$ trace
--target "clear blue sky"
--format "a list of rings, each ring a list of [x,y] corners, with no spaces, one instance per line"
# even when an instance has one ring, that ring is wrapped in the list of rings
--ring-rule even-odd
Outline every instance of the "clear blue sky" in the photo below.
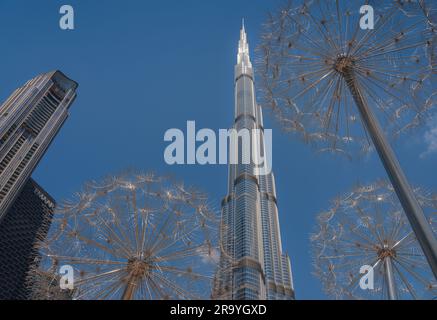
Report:
[[[77,99],[71,109],[71,115],[33,175],[58,201],[68,198],[88,180],[94,179],[132,167],[163,174],[172,173],[178,178],[207,192],[218,210],[220,200],[226,193],[227,166],[186,166],[170,167],[164,163],[163,154],[166,144],[163,140],[164,132],[170,128],[185,128],[186,120],[195,120],[198,127],[217,129],[230,127],[233,119],[233,75],[241,18],[245,17],[252,55],[267,11],[277,6],[279,1],[251,0],[220,1],[216,0],[145,1],[139,0],[107,1],[1,0],[0,5],[0,100],[7,98],[13,90],[37,74],[56,69],[61,70],[80,84]],[[300,299],[321,299],[326,298],[317,279],[312,275],[309,235],[313,231],[316,213],[329,208],[331,198],[348,191],[356,182],[372,182],[385,174],[375,154],[356,162],[328,155],[317,155],[307,146],[280,131],[265,112],[265,128],[273,128],[273,167],[276,177],[283,246],[292,259],[296,295]],[[405,137],[393,145],[412,183],[437,190],[436,152],[419,157],[428,147],[424,138],[424,128],[414,135]],[[61,31],[58,26],[60,5],[67,3],[73,5],[76,12],[76,31]]]

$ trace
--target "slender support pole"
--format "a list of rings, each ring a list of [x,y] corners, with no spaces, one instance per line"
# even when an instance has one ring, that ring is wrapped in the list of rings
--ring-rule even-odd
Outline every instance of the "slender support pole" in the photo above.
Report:
[[[132,300],[134,295],[134,290],[136,286],[135,281],[135,276],[131,275],[128,280],[122,296],[122,300]]]
[[[418,202],[396,157],[383,132],[377,119],[369,108],[365,98],[358,86],[352,68],[348,68],[343,74],[349,88],[354,99],[363,121],[384,166],[391,182],[418,241],[426,257],[432,271],[437,280],[437,241],[429,224]]]
[[[384,264],[386,280],[388,296],[389,300],[397,300],[398,298],[396,292],[396,288],[393,270],[393,267],[391,257],[387,256],[384,260]]]

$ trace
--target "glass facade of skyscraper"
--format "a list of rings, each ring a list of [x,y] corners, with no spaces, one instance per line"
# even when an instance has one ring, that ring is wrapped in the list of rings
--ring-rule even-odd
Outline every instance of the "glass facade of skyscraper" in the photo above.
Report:
[[[27,274],[33,264],[37,262],[38,255],[35,245],[38,240],[42,240],[47,234],[55,205],[55,202],[50,195],[30,178],[0,223],[0,300],[21,300],[30,298],[30,291],[27,285]]]

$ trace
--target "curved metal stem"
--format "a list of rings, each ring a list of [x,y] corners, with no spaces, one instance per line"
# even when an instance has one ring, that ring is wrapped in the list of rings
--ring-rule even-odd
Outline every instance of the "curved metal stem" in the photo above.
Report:
[[[126,288],[125,288],[122,296],[122,300],[133,300],[133,298],[135,290],[136,285],[135,280],[135,276],[131,275],[130,275],[128,280],[127,283]]]
[[[384,260],[384,265],[386,281],[388,296],[389,300],[397,300],[398,298],[396,292],[396,288],[394,276],[393,269],[392,261],[390,257],[386,257]]]
[[[418,202],[396,157],[383,132],[377,119],[374,115],[358,85],[352,68],[348,68],[344,71],[343,75],[356,104],[362,119],[378,153],[401,204],[425,256],[436,279],[437,279],[437,241],[429,224]]]

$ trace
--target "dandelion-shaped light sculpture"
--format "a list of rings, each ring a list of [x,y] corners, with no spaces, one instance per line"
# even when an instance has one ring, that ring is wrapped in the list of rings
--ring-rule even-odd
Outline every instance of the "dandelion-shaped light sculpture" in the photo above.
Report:
[[[433,298],[437,296],[437,283],[418,243],[408,223],[391,184],[385,181],[380,181],[370,186],[360,186],[346,196],[335,201],[332,209],[319,215],[317,232],[311,236],[316,274],[321,280],[326,292],[336,298],[347,299],[420,299]],[[432,227],[437,227],[437,196],[416,188],[414,191],[419,202],[430,213],[429,222]],[[364,266],[369,266],[373,268],[372,274],[363,274],[370,269]]]
[[[170,179],[157,177],[153,175],[127,174],[105,179],[102,183],[88,183],[75,201],[66,203],[56,212],[47,239],[38,245],[41,258],[39,266],[30,277],[29,283],[36,288],[44,287],[47,277],[41,277],[40,274],[55,274],[63,266],[71,266],[74,271],[71,295],[73,299],[85,299],[89,300],[112,299],[134,300],[147,299],[191,299],[208,298],[214,270],[214,241],[216,215],[209,208],[206,197],[197,191],[172,182]],[[54,292],[43,288],[40,292]],[[39,283],[37,279],[42,279],[43,283]]]
[[[347,0],[313,0],[301,2],[296,8],[291,4],[268,21],[261,46],[262,58],[259,64],[266,107],[271,107],[285,130],[298,133],[308,142],[323,150],[350,154],[356,146],[369,146],[368,136],[372,140],[414,231],[437,278],[437,241],[430,228],[393,151],[390,146],[382,129],[394,136],[420,124],[427,113],[437,103],[435,52],[436,28],[431,19],[435,5],[425,1],[384,0],[368,1],[374,10],[374,29],[366,29],[366,23],[360,24],[360,8],[364,3]]]

